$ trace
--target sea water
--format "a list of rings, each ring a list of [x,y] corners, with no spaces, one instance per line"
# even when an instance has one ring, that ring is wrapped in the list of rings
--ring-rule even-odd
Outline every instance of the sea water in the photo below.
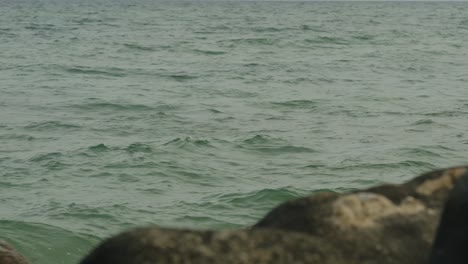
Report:
[[[321,191],[345,192],[387,182],[400,183],[428,170],[467,163],[468,152],[468,2],[209,2],[86,0],[3,0],[0,4],[0,237],[12,243],[35,264],[75,263],[100,240],[127,228],[144,225],[201,229],[239,228],[251,225],[281,202]]]

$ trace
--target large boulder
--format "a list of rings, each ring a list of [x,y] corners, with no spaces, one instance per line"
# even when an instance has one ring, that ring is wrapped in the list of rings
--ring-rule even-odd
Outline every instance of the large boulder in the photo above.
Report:
[[[100,245],[83,260],[80,264],[154,264],[158,263],[185,264],[231,264],[236,263],[240,264],[301,263],[324,263],[345,264],[344,258],[328,243],[319,238],[303,234],[278,230],[242,230],[220,231],[200,231],[165,229],[154,227],[148,227],[127,231],[109,239]]]
[[[467,250],[468,242],[468,177],[464,176],[458,180],[454,188],[450,193],[449,197],[444,207],[436,237],[431,251],[430,264],[444,264],[448,263],[453,264],[464,264],[468,262],[468,254]]]
[[[384,185],[357,192],[344,194],[330,193],[321,193],[287,202],[274,209],[250,229],[225,231],[200,231],[165,229],[156,227],[142,228],[128,231],[106,240],[88,255],[80,264],[94,264],[195,263],[199,264],[206,263],[287,263],[348,264],[427,264],[442,209],[452,188],[461,176],[468,181],[467,167],[458,167],[426,173],[401,185]],[[447,243],[441,242],[437,252],[447,252]],[[468,187],[462,196],[458,195],[456,200],[468,196]],[[440,232],[444,233],[442,225],[438,237],[444,237]],[[453,253],[441,253],[442,258]],[[430,264],[452,263],[439,261]],[[456,230],[447,229],[456,234]]]
[[[290,201],[283,204],[274,209],[255,225],[254,228],[264,228],[305,233],[315,237],[319,237],[331,243],[343,254],[349,257],[350,263],[376,263],[423,264],[427,263],[432,243],[438,224],[442,208],[451,190],[459,178],[467,173],[466,167],[457,167],[429,172],[400,185],[384,185],[357,192],[347,194],[323,193]]]

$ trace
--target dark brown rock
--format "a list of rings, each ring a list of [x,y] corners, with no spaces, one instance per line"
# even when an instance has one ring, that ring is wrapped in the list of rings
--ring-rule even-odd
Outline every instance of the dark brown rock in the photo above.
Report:
[[[128,231],[106,240],[88,255],[80,264],[140,264],[165,263],[169,264],[185,263],[190,264],[221,263],[225,264],[250,263],[369,264],[428,264],[429,254],[438,223],[441,211],[454,185],[461,176],[468,179],[467,167],[458,167],[426,173],[401,185],[382,185],[362,191],[345,194],[329,193],[321,193],[287,202],[274,209],[250,229],[225,231],[197,231],[166,229],[154,227],[142,228]],[[461,226],[466,222],[457,222],[453,212],[468,209],[465,203],[454,203],[449,199],[448,207],[453,204],[448,223],[455,223]],[[441,227],[442,233],[457,234],[457,230]],[[446,243],[441,243],[438,252],[448,252]],[[468,182],[466,191],[456,199],[468,197]],[[466,241],[461,239],[457,246],[464,247]],[[430,264],[454,263],[438,261]]]
[[[464,264],[468,262],[467,246],[468,244],[468,174],[466,174],[458,180],[454,188],[451,192],[443,210],[443,211],[431,253],[431,257],[430,264],[444,264],[448,263],[453,264]]]
[[[0,264],[29,264],[29,262],[10,245],[7,242],[0,240]]]
[[[399,204],[409,197],[412,197],[418,199],[430,208],[440,209],[446,200],[450,191],[459,177],[467,171],[468,167],[454,167],[452,168],[435,170],[421,175],[405,183],[396,185],[383,185],[370,188],[364,191],[377,193],[383,195],[396,204]]]
[[[235,263],[242,264],[257,264],[278,263],[282,264],[307,263],[332,263],[336,264],[345,263],[342,256],[329,244],[321,239],[303,234],[276,230],[199,231],[180,230],[153,228],[149,227],[128,231],[107,240],[96,248],[92,253],[83,260],[80,264],[158,264],[162,263],[181,264],[201,264],[222,263],[231,264]]]
[[[400,185],[384,185],[348,194],[323,193],[287,202],[274,209],[255,225],[254,228],[272,228],[305,233],[319,237],[332,243],[351,259],[359,259],[364,263],[376,263],[423,264],[427,263],[429,254],[443,205],[458,178],[466,172],[465,166],[447,169],[439,170],[424,174]]]

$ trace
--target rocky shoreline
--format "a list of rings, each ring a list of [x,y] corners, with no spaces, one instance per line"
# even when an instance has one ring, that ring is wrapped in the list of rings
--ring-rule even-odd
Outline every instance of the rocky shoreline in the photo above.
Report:
[[[104,241],[99,245],[82,260],[80,264],[102,264],[191,263],[195,264],[210,263],[259,263],[375,264],[423,264],[462,263],[458,255],[462,252],[463,245],[468,245],[468,231],[464,232],[466,220],[461,212],[468,207],[468,167],[455,167],[430,172],[419,176],[405,183],[396,185],[383,185],[356,192],[340,194],[328,192],[320,193],[286,202],[275,208],[251,228],[238,230],[205,231],[170,229],[155,227],[138,228],[121,233]],[[0,244],[0,264],[27,264],[26,260],[7,244]],[[442,213],[443,217],[439,228],[439,221]]]

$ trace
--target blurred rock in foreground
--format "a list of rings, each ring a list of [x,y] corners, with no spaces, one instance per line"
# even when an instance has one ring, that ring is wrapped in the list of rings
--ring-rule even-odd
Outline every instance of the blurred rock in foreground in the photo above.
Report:
[[[10,245],[7,242],[0,240],[0,264],[29,264],[29,262],[21,255]]]
[[[124,232],[105,241],[86,257],[80,264],[132,264],[155,263],[229,263],[306,263],[329,264],[427,264],[443,206],[452,188],[462,175],[468,179],[466,167],[458,167],[426,173],[408,182],[398,185],[382,185],[365,190],[346,194],[328,193],[321,193],[283,203],[269,213],[249,230],[213,231],[197,231],[166,229],[154,227],[142,228]]]
[[[252,263],[264,264],[269,263],[320,263],[324,259],[328,259],[333,263],[340,263],[340,257],[335,254],[328,255],[335,250],[320,238],[298,233],[275,230],[248,230],[226,231],[196,231],[150,228],[142,228],[123,233],[107,240],[95,249],[81,264],[128,264],[161,263]]]
[[[346,194],[328,193],[321,193],[283,203],[269,213],[249,230],[213,231],[197,231],[166,229],[154,227],[136,229],[122,233],[103,242],[83,260],[81,264],[198,263],[292,263],[343,264],[427,264],[442,209],[454,185],[461,176],[468,181],[466,166],[435,171],[421,175],[406,183],[398,185],[382,185],[365,190]],[[468,188],[458,192],[465,194],[457,197],[467,198]],[[456,207],[456,212],[461,207],[465,209],[466,202],[461,206]],[[440,252],[445,252],[443,243]],[[456,245],[466,245],[460,242]]]
[[[377,263],[422,264],[428,263],[429,254],[438,224],[441,210],[449,194],[455,183],[466,171],[465,167],[449,168],[424,174],[400,185],[382,185],[358,192],[347,194],[323,193],[287,202],[274,209],[255,225],[254,228],[271,228],[304,233],[321,238],[332,243],[336,250],[348,258],[348,263]]]
[[[430,264],[464,264],[468,263],[468,196],[468,176],[462,176],[457,182],[454,188],[451,192],[445,205],[443,211],[431,253]]]

